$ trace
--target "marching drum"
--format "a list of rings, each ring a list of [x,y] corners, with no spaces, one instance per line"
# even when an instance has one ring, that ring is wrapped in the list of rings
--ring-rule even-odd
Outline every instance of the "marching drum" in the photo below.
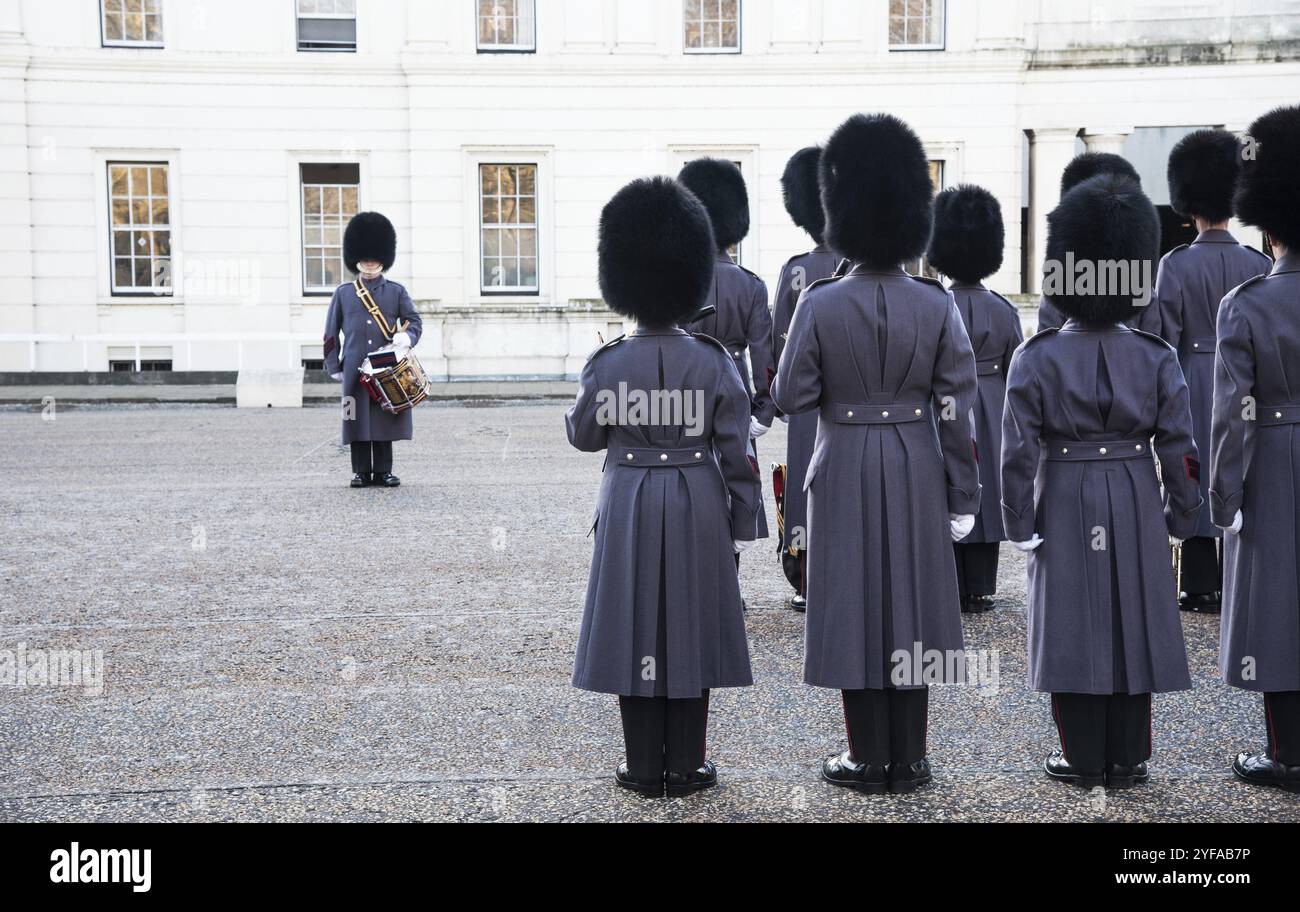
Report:
[[[429,380],[422,366],[416,357],[409,352],[399,360],[395,351],[389,350],[373,353],[364,361],[360,369],[362,385],[373,400],[387,413],[400,414],[413,408],[425,400],[429,394]]]

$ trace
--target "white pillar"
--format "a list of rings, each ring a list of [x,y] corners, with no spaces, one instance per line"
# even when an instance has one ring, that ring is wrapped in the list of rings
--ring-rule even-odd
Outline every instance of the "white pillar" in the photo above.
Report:
[[[1104,127],[1086,129],[1083,135],[1083,140],[1089,153],[1109,153],[1122,156],[1124,144],[1133,131],[1133,127]]]
[[[32,157],[51,154],[48,139],[39,130],[29,137],[26,89],[29,52],[22,26],[20,3],[0,3],[0,328],[9,333],[32,333],[36,330],[33,272],[33,242],[30,174],[33,170]],[[39,362],[35,342],[28,352],[19,344],[0,344],[0,370],[35,370]]]
[[[1042,291],[1042,268],[1047,239],[1047,216],[1060,200],[1060,179],[1065,168],[1074,157],[1079,128],[1048,128],[1033,131],[1031,139],[1031,181],[1029,253],[1028,261],[1029,287],[1035,294]]]

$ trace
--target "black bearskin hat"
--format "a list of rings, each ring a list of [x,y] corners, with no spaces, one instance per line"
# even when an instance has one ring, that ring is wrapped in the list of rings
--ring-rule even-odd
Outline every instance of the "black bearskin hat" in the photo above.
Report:
[[[358,262],[372,259],[382,263],[384,271],[390,270],[395,262],[397,241],[395,229],[389,219],[377,212],[361,212],[351,219],[345,230],[343,240],[343,252],[345,265],[354,274],[359,272]]]
[[[820,165],[820,183],[826,220],[825,242],[842,256],[872,268],[893,268],[926,252],[930,238],[934,189],[927,157],[919,138],[906,123],[888,114],[858,115],[851,117],[836,130],[824,148]]]
[[[793,155],[787,164],[781,179],[785,207],[793,222],[808,233],[819,245],[823,243],[825,227],[825,216],[822,205],[818,174],[822,151],[820,147],[812,146],[801,150]]]
[[[1279,107],[1252,123],[1243,147],[1240,181],[1235,200],[1236,215],[1244,222],[1259,228],[1290,250],[1300,249],[1300,178],[1296,170],[1300,157],[1300,106]]]
[[[1104,325],[1129,320],[1148,301],[1153,285],[1161,235],[1158,213],[1137,182],[1124,175],[1101,174],[1073,188],[1048,217],[1047,261],[1044,265],[1044,296],[1064,314],[1088,325]]]
[[[1172,208],[1186,218],[1197,216],[1214,223],[1226,221],[1232,214],[1232,202],[1241,166],[1241,144],[1234,135],[1222,130],[1205,129],[1190,133],[1175,145],[1169,157],[1167,174]]]
[[[1100,174],[1114,174],[1127,177],[1141,185],[1141,179],[1133,165],[1121,156],[1111,153],[1096,153],[1090,152],[1079,155],[1069,163],[1062,174],[1061,185],[1061,196],[1065,195],[1076,186]]]
[[[685,164],[677,179],[704,204],[712,222],[717,250],[725,250],[742,241],[749,234],[750,218],[748,195],[742,172],[733,162],[711,158],[701,158]]]
[[[700,200],[675,180],[665,177],[635,180],[619,191],[603,208],[599,228],[598,271],[601,293],[610,308],[646,326],[662,328],[685,320],[702,307],[712,286],[715,266],[713,231],[707,210]]]
[[[994,196],[981,186],[961,185],[943,191],[936,199],[934,205],[934,231],[928,254],[930,264],[951,278],[966,283],[978,283],[997,271],[1003,262],[1004,242],[1004,226],[1000,204]]]

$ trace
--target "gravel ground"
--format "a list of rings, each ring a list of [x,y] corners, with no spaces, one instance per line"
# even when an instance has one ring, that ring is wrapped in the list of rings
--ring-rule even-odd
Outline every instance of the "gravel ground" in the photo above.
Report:
[[[966,622],[968,646],[998,652],[998,686],[938,689],[932,699],[930,748],[937,784],[912,798],[867,798],[822,784],[817,777],[821,758],[843,748],[838,696],[800,684],[802,619],[782,606],[788,592],[774,558],[750,552],[742,572],[757,687],[716,694],[709,746],[723,778],[716,792],[679,801],[649,801],[624,794],[609,781],[622,747],[614,700],[573,690],[567,684],[590,556],[587,534],[602,460],[569,449],[562,432],[563,403],[427,405],[417,417],[417,441],[396,447],[402,489],[350,491],[347,452],[337,447],[335,410],[249,411],[199,406],[92,406],[60,409],[52,421],[25,407],[0,411],[3,535],[0,539],[0,649],[103,651],[103,688],[32,686],[0,688],[0,820],[922,820],[1300,821],[1300,797],[1237,785],[1227,769],[1233,752],[1262,746],[1262,712],[1257,698],[1231,690],[1216,680],[1217,619],[1185,617],[1196,690],[1157,700],[1152,785],[1126,793],[1090,794],[1045,780],[1039,765],[1056,743],[1046,698],[1025,687],[1023,560],[1004,549],[1001,610]],[[764,463],[784,449],[783,428],[759,442]]]

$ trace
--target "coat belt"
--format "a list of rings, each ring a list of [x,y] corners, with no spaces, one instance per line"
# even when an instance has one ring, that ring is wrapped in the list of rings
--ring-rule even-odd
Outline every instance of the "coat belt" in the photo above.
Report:
[[[928,413],[928,407],[925,403],[863,404],[850,404],[832,403],[831,423],[849,425],[894,425],[921,421]]]
[[[672,449],[638,448],[615,449],[611,447],[610,453],[618,465],[641,469],[684,467],[704,464],[711,456],[711,449],[705,445],[698,448]]]
[[[1281,406],[1259,406],[1258,421],[1260,426],[1279,426],[1300,424],[1300,405],[1285,405]]]
[[[977,361],[977,374],[980,376],[986,376],[998,374],[1002,373],[1003,359]]]
[[[1151,450],[1150,441],[1146,439],[1134,439],[1114,441],[1086,441],[1053,439],[1045,441],[1048,461],[1065,462],[1088,462],[1151,458]]]
[[[1190,340],[1190,353],[1195,354],[1203,354],[1214,355],[1217,351],[1217,339],[1213,337],[1194,339]]]

